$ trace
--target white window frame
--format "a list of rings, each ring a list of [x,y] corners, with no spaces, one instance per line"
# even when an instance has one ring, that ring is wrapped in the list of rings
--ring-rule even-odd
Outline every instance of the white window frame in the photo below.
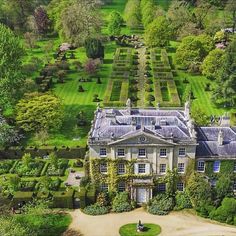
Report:
[[[157,191],[160,192],[166,192],[166,183],[159,183],[157,186]]]
[[[105,148],[100,148],[99,155],[100,153],[100,157],[107,157],[107,149]]]
[[[197,164],[197,171],[200,172],[205,172],[205,161],[198,161]],[[201,164],[202,165],[203,162],[203,169],[202,171],[202,166],[199,165]],[[198,169],[201,168],[201,170]]]
[[[100,190],[103,191],[108,192],[109,188],[107,183],[101,183]]]
[[[185,163],[178,163],[178,173],[185,173]]]
[[[178,182],[176,188],[177,186],[177,190],[181,192],[185,191],[184,190],[184,183],[182,182]]]
[[[125,164],[123,163],[118,163],[118,174],[120,175],[125,174],[126,170],[125,172]],[[123,171],[120,170],[122,169]],[[122,167],[121,166],[122,164]]]
[[[118,148],[117,151],[117,156],[120,157],[125,157],[125,149],[123,148]],[[122,152],[122,154],[119,153]]]
[[[181,157],[185,157],[186,155],[186,148],[182,147],[180,148],[179,149],[179,156]]]
[[[107,163],[101,163],[100,166],[100,173],[105,174],[107,174],[108,170],[108,166]]]
[[[118,192],[124,192],[126,189],[126,183],[124,182],[119,182],[118,185]],[[121,186],[122,183],[123,186]]]
[[[139,148],[138,151],[138,157],[145,158],[146,158],[146,149],[144,148]],[[143,152],[144,154],[144,155],[139,153],[141,152],[139,151],[145,151]]]
[[[160,174],[166,174],[166,169],[167,165],[165,164],[160,164],[159,166],[159,170]]]
[[[138,174],[146,174],[146,164],[143,163],[139,163],[138,166]],[[142,166],[141,170],[142,170],[140,173],[140,166]],[[144,173],[143,171],[144,168]]]
[[[221,161],[217,160],[213,162],[213,171],[214,173],[219,173],[220,172]],[[217,167],[217,169],[215,170],[215,167]],[[217,165],[216,165],[217,164]],[[216,166],[215,165],[216,165]]]
[[[164,158],[167,157],[167,149],[165,148],[161,148],[160,151],[160,157]]]

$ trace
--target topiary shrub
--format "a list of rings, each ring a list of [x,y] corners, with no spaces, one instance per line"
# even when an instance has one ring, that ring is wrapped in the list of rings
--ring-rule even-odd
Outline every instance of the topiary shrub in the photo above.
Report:
[[[174,206],[174,199],[165,195],[166,194],[160,194],[158,195],[152,199],[148,207],[148,212],[155,215],[165,215],[169,213],[169,211],[173,210]]]
[[[100,206],[98,203],[94,203],[96,204],[85,207],[83,211],[85,214],[92,215],[100,215],[107,214],[109,212],[109,208],[104,206]]]
[[[175,201],[176,199],[176,203],[175,210],[181,210],[187,208],[192,208],[192,206],[188,193],[186,191],[182,192],[179,192],[179,190],[176,194]]]
[[[114,199],[112,203],[112,211],[115,212],[127,212],[132,210],[132,207],[130,203],[128,193],[126,192],[120,192],[122,193],[118,193]]]

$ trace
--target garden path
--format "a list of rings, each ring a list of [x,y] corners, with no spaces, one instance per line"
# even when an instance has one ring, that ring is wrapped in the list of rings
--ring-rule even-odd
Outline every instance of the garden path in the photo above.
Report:
[[[70,212],[73,219],[72,223],[69,228],[80,231],[83,236],[119,236],[119,228],[123,225],[129,223],[138,223],[139,219],[144,223],[154,223],[160,225],[162,229],[160,236],[228,236],[236,236],[236,227],[218,223],[197,216],[193,214],[189,211],[171,212],[169,215],[163,216],[152,215],[146,212],[143,208],[140,208],[130,212],[120,213],[113,213],[105,215],[97,216],[92,216],[86,215],[79,210],[75,210],[74,212]]]
[[[70,172],[66,181],[64,182],[67,183],[71,186],[75,186],[79,187],[80,185],[80,179],[84,176],[84,172],[78,172],[78,171],[73,173],[71,172]],[[77,176],[81,177],[77,179],[76,178]]]
[[[142,48],[137,49],[139,57],[138,62],[139,62],[138,69],[138,91],[137,95],[139,99],[137,103],[137,106],[140,107],[145,107],[145,83],[146,79],[144,75],[145,75],[146,69],[145,71],[146,63],[146,57],[145,53],[146,51],[146,47],[142,47]]]

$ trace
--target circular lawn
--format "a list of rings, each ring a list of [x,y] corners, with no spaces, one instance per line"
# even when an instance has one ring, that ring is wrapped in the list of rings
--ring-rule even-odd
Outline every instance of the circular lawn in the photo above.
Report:
[[[133,223],[132,224],[128,224],[124,225],[120,228],[119,232],[121,236],[155,236],[159,235],[161,231],[161,227],[158,225],[154,224],[144,223],[144,231],[142,232],[137,232],[136,228],[137,226],[137,224]]]

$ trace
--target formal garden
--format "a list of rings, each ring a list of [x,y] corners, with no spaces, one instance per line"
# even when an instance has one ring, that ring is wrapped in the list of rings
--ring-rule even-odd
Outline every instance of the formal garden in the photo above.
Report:
[[[0,164],[0,182],[1,180],[0,200],[1,204],[7,204],[18,209],[19,205],[18,204],[23,202],[25,203],[30,202],[36,199],[40,200],[42,199],[50,201],[50,207],[57,208],[72,208],[76,207],[75,199],[79,189],[79,179],[82,177],[84,172],[83,168],[84,162],[80,159],[59,159],[55,153],[51,153],[44,158],[36,157],[32,157],[30,153],[25,153],[20,160],[2,160]],[[78,179],[74,176],[74,186],[67,182],[68,177],[72,173],[80,173],[82,176],[78,175]]]
[[[66,182],[72,172],[83,172],[88,176],[88,164],[84,159],[87,143],[87,137],[96,107],[124,107],[129,97],[133,107],[180,107],[189,99],[191,103],[191,114],[197,125],[217,124],[219,117],[226,112],[230,115],[232,125],[236,125],[235,94],[235,56],[236,41],[233,33],[235,26],[235,0],[211,1],[133,0],[113,0],[91,1],[86,5],[85,1],[63,0],[35,0],[26,2],[10,0],[0,0],[0,72],[2,80],[0,80],[0,185],[1,189],[0,201],[14,207],[23,202],[48,200],[49,205],[41,207],[50,211],[47,215],[40,213],[39,220],[31,210],[40,208],[37,203],[24,215],[4,221],[0,220],[0,224],[11,225],[11,221],[21,228],[22,224],[27,224],[29,228],[20,235],[41,235],[37,232],[27,232],[37,220],[39,229],[47,221],[58,221],[59,229],[52,225],[59,232],[63,232],[70,222],[70,216],[58,213],[54,214],[49,208],[75,208],[79,201],[84,213],[94,215],[130,211],[136,207],[136,203],[130,199],[127,192],[101,192],[86,176],[80,180],[80,192],[78,186],[71,186]],[[171,211],[192,207],[202,216],[235,225],[235,202],[231,186],[236,176],[229,167],[226,173],[216,175],[211,171],[212,163],[207,163],[207,175],[220,180],[218,185],[213,189],[206,185],[201,175],[193,173],[189,186],[184,192],[179,192],[172,188],[165,194],[156,195],[145,207],[149,213],[163,215]],[[121,228],[121,235],[129,235],[137,225],[135,223]],[[156,234],[160,231],[160,227],[147,224],[146,227]],[[118,186],[118,182],[112,182],[113,189]],[[122,181],[114,174],[115,181]],[[193,192],[199,188],[198,194]],[[143,235],[149,235],[147,230]]]

